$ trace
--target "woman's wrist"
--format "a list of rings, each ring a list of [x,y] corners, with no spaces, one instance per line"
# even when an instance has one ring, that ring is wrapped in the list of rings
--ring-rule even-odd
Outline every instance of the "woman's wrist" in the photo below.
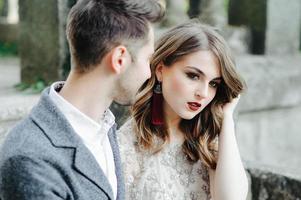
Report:
[[[223,116],[224,120],[225,118],[229,119],[233,119],[233,115],[234,111],[224,111]]]

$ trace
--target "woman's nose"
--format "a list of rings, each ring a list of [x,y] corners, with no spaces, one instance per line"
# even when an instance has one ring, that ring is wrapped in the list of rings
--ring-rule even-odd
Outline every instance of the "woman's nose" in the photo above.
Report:
[[[209,88],[208,85],[204,84],[203,86],[198,87],[195,93],[196,97],[203,99],[204,98],[208,97],[208,94],[209,90],[208,92]]]

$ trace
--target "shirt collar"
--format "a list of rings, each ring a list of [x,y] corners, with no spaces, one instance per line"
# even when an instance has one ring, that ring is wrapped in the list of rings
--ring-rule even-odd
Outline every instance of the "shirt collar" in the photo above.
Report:
[[[108,133],[110,128],[115,124],[115,118],[112,112],[108,108],[104,113],[101,119],[97,122],[92,119],[83,113],[70,103],[61,96],[58,92],[63,86],[65,82],[56,82],[51,85],[49,95],[50,97],[62,112],[65,116],[75,131],[85,142],[92,143],[96,141],[103,140],[104,136]]]

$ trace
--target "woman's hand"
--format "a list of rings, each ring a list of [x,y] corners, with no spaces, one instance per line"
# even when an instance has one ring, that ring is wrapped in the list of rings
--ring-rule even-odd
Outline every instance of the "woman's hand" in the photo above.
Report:
[[[233,115],[233,113],[239,101],[240,97],[240,96],[239,94],[236,98],[232,99],[232,101],[223,105],[222,108],[222,112],[223,110],[224,115]]]

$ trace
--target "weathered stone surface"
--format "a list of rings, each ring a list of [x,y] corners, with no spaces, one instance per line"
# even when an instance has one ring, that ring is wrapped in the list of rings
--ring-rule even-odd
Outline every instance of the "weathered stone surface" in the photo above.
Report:
[[[11,121],[18,120],[22,118],[29,113],[29,112],[33,106],[37,101],[39,97],[39,95],[11,95],[13,96],[5,97],[0,97],[0,103],[1,101],[0,110],[0,121]]]
[[[249,169],[248,172],[250,173],[252,185],[251,187],[252,189],[252,199],[259,200],[300,200],[301,198],[301,189],[300,191],[301,184],[301,180],[298,180],[277,174],[272,173],[267,171],[255,169]]]
[[[301,105],[295,107],[262,111],[239,114],[236,125],[236,133],[239,147],[243,160],[252,163],[257,166],[269,166],[272,168],[277,168],[278,172],[291,174],[295,176],[297,175],[301,176],[301,158],[300,156],[301,148],[300,144],[301,140],[301,132],[300,128],[301,116]]]
[[[61,12],[67,12],[67,1],[57,0],[46,0],[42,1],[36,0],[23,0],[19,1],[20,25],[20,42],[19,44],[20,48],[21,68],[22,66],[21,78],[23,82],[31,83],[41,79],[47,83],[61,78],[62,68],[62,63],[64,62],[66,55],[65,51],[67,50],[65,39],[65,34],[62,34],[64,29],[63,25],[66,20],[65,14]]]
[[[164,20],[161,23],[162,25],[167,27],[174,26],[178,24],[187,20],[188,20],[188,17],[185,12],[186,12],[185,9],[186,5],[184,0],[166,0],[166,12]]]
[[[232,52],[236,55],[241,55],[250,53],[249,52],[249,47],[251,40],[251,34],[249,29],[245,26],[236,27],[232,26],[227,26],[223,29],[222,34],[223,36],[227,42],[230,47]]]
[[[301,160],[299,154],[301,150],[300,144],[301,140],[301,133],[298,122],[301,122],[301,95],[300,91],[301,81],[301,61],[300,56],[292,57],[275,57],[270,56],[266,57],[260,56],[239,56],[237,60],[238,69],[247,82],[248,88],[246,92],[242,97],[238,107],[239,118],[236,125],[238,142],[242,157],[246,161],[254,162],[259,166],[268,165],[282,170],[279,171],[296,175],[301,175],[301,170],[297,167],[301,165]]]
[[[9,42],[16,42],[18,39],[18,24],[13,24],[1,23],[0,21],[0,41]]]
[[[201,12],[199,18],[202,21],[208,24],[212,25],[216,27],[222,28],[226,25],[227,21],[226,10],[224,5],[224,1],[218,0],[201,0]]]
[[[18,0],[9,0],[8,3],[8,9],[7,22],[11,24],[14,24],[18,23]]]
[[[11,95],[7,97],[3,96],[0,96],[0,103],[1,101],[0,108],[0,144],[4,139],[7,133],[14,125],[28,114],[32,108],[34,104],[38,101],[39,95],[24,95],[21,94],[17,95]]]
[[[278,0],[269,0],[267,8],[267,20],[266,43],[266,52],[267,54],[290,55],[299,53],[300,35],[300,30],[301,22],[300,24],[301,6],[301,0],[292,0],[288,1]]]
[[[20,63],[19,59],[15,58],[5,57],[7,58],[1,58],[0,61],[0,96],[9,95],[10,95],[17,92],[16,91],[13,86],[18,83],[20,82]]]
[[[300,91],[301,81],[301,56],[293,56],[295,57],[283,56],[279,57],[273,56],[248,56],[241,56],[237,57],[237,68],[245,79],[248,87],[247,91],[242,95],[242,99],[239,106],[239,110],[242,112],[247,112],[251,111],[273,109],[281,107],[289,107],[299,105],[301,104],[301,95]]]
[[[219,28],[224,28],[227,22],[226,10],[224,1],[216,0],[191,0],[189,1],[189,5],[188,16],[191,18],[198,18],[203,22]]]

